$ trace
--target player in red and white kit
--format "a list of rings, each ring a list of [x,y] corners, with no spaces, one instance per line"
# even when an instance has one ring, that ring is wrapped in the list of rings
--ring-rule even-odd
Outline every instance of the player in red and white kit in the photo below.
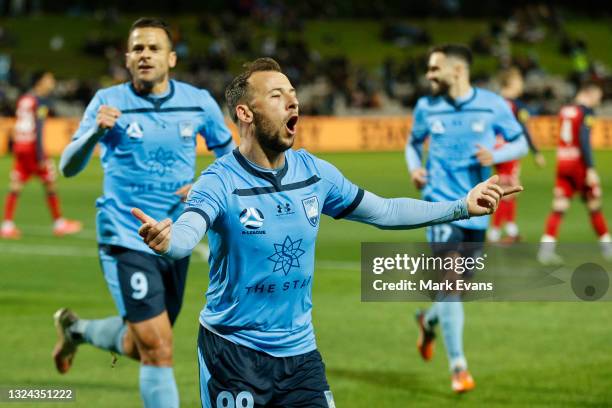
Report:
[[[33,76],[33,86],[31,91],[20,97],[17,102],[16,113],[16,122],[13,134],[12,150],[14,158],[14,164],[10,176],[10,190],[6,198],[4,217],[0,230],[0,237],[7,239],[18,239],[22,233],[16,227],[13,219],[19,195],[25,183],[33,176],[37,176],[42,182],[46,192],[47,203],[53,219],[53,233],[58,236],[79,232],[82,227],[80,222],[63,218],[60,209],[59,200],[56,193],[56,175],[52,160],[47,158],[43,150],[43,126],[49,110],[47,98],[55,87],[55,79],[53,74],[49,72],[39,72]]]
[[[558,232],[564,213],[569,208],[571,199],[577,192],[586,204],[590,214],[591,223],[600,241],[603,255],[607,259],[612,259],[612,248],[605,218],[602,213],[601,190],[598,175],[594,167],[590,136],[594,110],[600,103],[603,95],[601,87],[596,83],[590,82],[582,85],[579,89],[573,105],[563,106],[559,113],[560,131],[557,152],[557,169],[552,211],[547,220],[538,255],[538,260],[544,264],[562,264],[562,258],[556,253],[555,248]]]
[[[501,94],[506,100],[515,116],[523,128],[523,132],[526,138],[536,163],[540,167],[545,166],[545,160],[534,144],[526,126],[529,115],[527,108],[518,98],[523,94],[524,83],[521,72],[515,68],[511,68],[502,72],[500,76]],[[498,209],[493,215],[492,223],[487,235],[488,241],[493,242],[512,243],[520,241],[519,229],[516,223],[516,195],[505,197],[500,201]],[[520,186],[520,160],[514,160],[509,162],[501,163],[495,166],[499,179],[499,184],[504,187]],[[505,143],[504,138],[498,135],[495,149],[501,148]],[[506,237],[502,238],[502,230],[505,226]]]

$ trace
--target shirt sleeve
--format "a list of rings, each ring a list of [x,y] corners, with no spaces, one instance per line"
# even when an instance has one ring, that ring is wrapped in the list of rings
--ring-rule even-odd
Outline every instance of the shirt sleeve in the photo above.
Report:
[[[96,144],[107,131],[99,131],[96,122],[96,118],[99,107],[103,104],[99,91],[90,102],[86,109],[77,129],[72,138],[72,140],[63,151],[60,160],[60,170],[62,174],[68,177],[76,175],[85,168],[90,158]]]
[[[203,126],[197,131],[204,137],[208,149],[213,151],[217,154],[220,152],[226,153],[232,150],[223,148],[233,143],[231,132],[226,125],[222,112],[219,106],[209,93],[207,90],[201,90],[203,97],[203,109],[204,107],[206,117]]]
[[[227,197],[226,188],[220,176],[215,171],[210,169],[205,170],[192,187],[188,195],[184,212],[194,212],[200,215],[206,222],[210,229],[217,217],[226,210]]]
[[[412,229],[442,223],[469,218],[466,199],[446,202],[430,202],[408,198],[399,198],[385,199],[366,191],[363,199],[354,211],[346,217],[348,219],[369,224],[381,229]]]
[[[410,134],[407,138],[405,149],[405,158],[408,169],[410,173],[415,170],[422,167],[422,155],[423,145],[429,133],[428,126],[425,117],[425,112],[421,102],[418,102],[413,113],[413,119],[412,130]]]
[[[501,134],[506,141],[510,142],[515,140],[523,134],[523,128],[504,99],[494,94],[495,98],[495,102],[493,104],[494,113],[493,128],[496,134]]]
[[[330,163],[320,159],[316,159],[323,182],[328,183],[328,189],[323,206],[323,213],[336,219],[340,219],[345,217],[353,211],[359,204],[363,197],[364,191],[344,177],[338,169]]]

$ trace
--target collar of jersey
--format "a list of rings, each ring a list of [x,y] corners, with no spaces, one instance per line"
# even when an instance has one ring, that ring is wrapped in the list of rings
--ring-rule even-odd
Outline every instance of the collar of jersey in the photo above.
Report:
[[[244,156],[240,153],[238,148],[236,148],[232,151],[234,156],[242,168],[252,175],[256,177],[261,178],[269,182],[278,189],[280,188],[282,179],[286,174],[288,170],[288,162],[286,154],[285,157],[285,163],[283,167],[275,173],[266,171],[262,171],[252,166]]]
[[[444,98],[445,101],[452,106],[457,110],[459,110],[464,106],[471,102],[476,98],[477,92],[477,88],[473,87],[472,88],[472,94],[464,100],[462,102],[461,99],[457,100],[453,99],[446,95]]]
[[[153,105],[156,110],[160,109],[162,104],[166,102],[171,99],[174,95],[175,91],[174,82],[170,79],[169,84],[170,89],[168,94],[164,97],[158,98],[151,97],[140,93],[134,88],[133,83],[130,82],[129,86],[132,92],[137,96],[145,100]]]

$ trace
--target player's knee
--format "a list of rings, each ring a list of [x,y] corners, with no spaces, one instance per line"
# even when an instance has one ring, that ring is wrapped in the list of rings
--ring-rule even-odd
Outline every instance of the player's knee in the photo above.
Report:
[[[23,183],[22,183],[19,181],[15,180],[11,180],[9,184],[9,188],[11,192],[15,193],[19,193],[22,191],[23,187]]]
[[[127,356],[136,360],[140,360],[140,355],[136,344],[129,330],[128,330],[125,335],[122,342],[123,355]]]
[[[601,200],[598,198],[594,198],[592,199],[588,199],[586,203],[588,210],[592,212],[600,210],[602,205]]]
[[[553,211],[558,212],[564,212],[568,210],[570,204],[568,199],[564,197],[555,197],[553,200],[552,207]]]
[[[47,194],[52,194],[56,193],[56,186],[54,182],[46,182],[45,184],[44,182],[44,187]]]
[[[152,365],[163,366],[172,365],[172,337],[166,338],[158,336],[147,336],[147,337],[138,342],[138,351],[141,363],[148,365]]]

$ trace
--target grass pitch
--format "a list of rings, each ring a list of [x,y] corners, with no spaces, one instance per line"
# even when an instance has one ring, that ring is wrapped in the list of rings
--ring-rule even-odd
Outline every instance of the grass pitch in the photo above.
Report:
[[[411,303],[361,303],[360,294],[359,254],[361,241],[424,241],[424,231],[380,231],[368,226],[322,218],[317,250],[317,268],[313,292],[315,326],[319,348],[326,362],[328,378],[338,407],[593,407],[612,406],[612,355],[610,344],[612,305],[608,303],[540,303],[530,302],[466,304],[465,350],[478,388],[472,393],[458,397],[451,392],[443,346],[439,343],[432,363],[422,363],[415,350],[416,330],[413,321],[413,310],[426,305]],[[94,201],[101,191],[101,168],[95,159],[78,178],[60,180],[60,194],[66,217],[84,220],[85,230],[75,237],[54,238],[40,185],[31,182],[21,196],[16,219],[25,236],[19,241],[0,241],[0,386],[23,387],[73,387],[76,391],[76,403],[45,403],[44,407],[141,407],[138,390],[138,364],[123,357],[113,369],[110,354],[85,345],[79,349],[72,370],[64,377],[56,373],[50,355],[56,338],[51,315],[60,306],[70,306],[85,318],[103,317],[116,313],[98,265],[94,229]],[[198,314],[203,304],[207,280],[207,264],[196,255],[191,266],[183,309],[175,329],[175,371],[183,407],[199,406],[196,342]],[[418,196],[410,184],[401,153],[323,155],[357,184],[382,196]],[[553,176],[552,154],[548,152],[549,166],[537,171],[528,157],[524,162],[522,179],[526,190],[520,197],[518,222],[525,240],[537,243],[550,205]],[[575,201],[562,226],[560,240],[568,242],[596,242],[585,212],[580,203]],[[595,153],[605,193],[612,191],[612,152]],[[10,159],[0,158],[0,175],[9,173]],[[612,217],[612,200],[605,201],[604,214]],[[20,408],[43,405],[22,403]],[[210,160],[200,159],[200,169]]]

